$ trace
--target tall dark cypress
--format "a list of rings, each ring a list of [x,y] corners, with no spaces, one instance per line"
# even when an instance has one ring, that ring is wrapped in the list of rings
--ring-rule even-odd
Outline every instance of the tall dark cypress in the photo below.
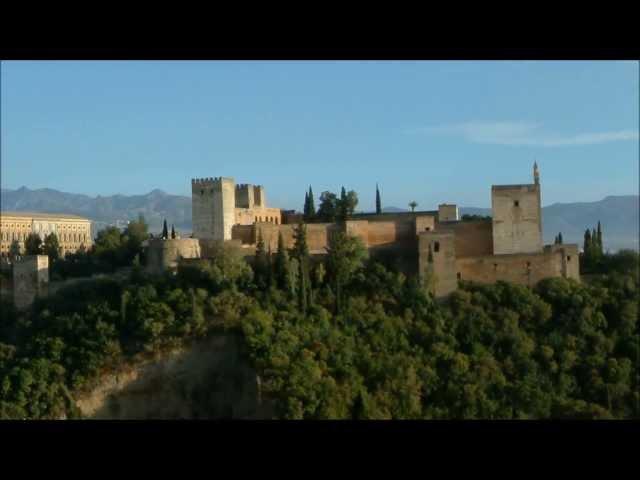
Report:
[[[585,258],[589,258],[591,255],[592,246],[591,233],[589,229],[586,229],[584,236],[584,242],[583,249]]]
[[[307,220],[308,222],[309,210],[309,201],[308,192],[305,192],[305,197],[303,211],[303,217],[306,223]]]
[[[174,239],[176,238],[176,235],[174,225],[172,224],[171,234],[171,238]]]
[[[316,212],[314,198],[311,186],[310,185],[308,194],[309,210],[309,222],[313,221],[315,218]]]
[[[292,256],[298,259],[299,269],[298,294],[299,302],[299,306],[302,312],[306,314],[308,306],[309,291],[310,287],[309,270],[309,251],[306,238],[306,226],[300,222],[293,233],[295,242],[292,251]]]
[[[339,202],[338,215],[339,216],[338,220],[343,222],[347,220],[347,197],[345,187],[344,189],[344,185],[341,190],[341,194]]]
[[[381,214],[382,213],[381,200],[378,184],[376,184],[376,212],[377,214]]]
[[[558,235],[558,242],[559,244],[563,244],[562,232],[561,234],[561,231]]]
[[[602,233],[600,220],[599,222],[598,220],[597,229],[597,240],[599,252],[601,255],[603,252]]]
[[[278,238],[278,246],[274,266],[274,271],[275,281],[278,287],[286,290],[288,289],[289,275],[289,260],[286,248],[285,247],[282,232],[280,232]]]
[[[164,219],[163,227],[162,236],[163,239],[167,239],[169,234],[168,233],[168,229],[166,219]]]

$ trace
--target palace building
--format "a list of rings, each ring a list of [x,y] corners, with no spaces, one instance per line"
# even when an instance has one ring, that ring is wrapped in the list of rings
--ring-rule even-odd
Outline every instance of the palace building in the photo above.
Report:
[[[61,249],[61,254],[74,253],[82,244],[87,250],[92,244],[91,221],[79,216],[67,214],[56,214],[29,212],[7,212],[0,212],[0,255],[4,258],[8,257],[12,241],[18,241],[21,253],[24,253],[24,243],[27,237],[31,232],[37,234],[43,242],[46,236],[51,233],[56,233]]]

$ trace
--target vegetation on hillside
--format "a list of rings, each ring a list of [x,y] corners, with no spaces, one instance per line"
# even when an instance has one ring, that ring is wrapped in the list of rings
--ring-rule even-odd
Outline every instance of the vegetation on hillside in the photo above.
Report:
[[[53,418],[77,416],[72,395],[95,385],[103,372],[137,356],[161,351],[223,330],[242,333],[248,354],[262,378],[263,391],[275,402],[278,418],[326,419],[563,418],[639,418],[638,382],[639,336],[638,326],[639,262],[637,253],[603,254],[605,272],[586,284],[559,278],[544,280],[533,289],[504,283],[487,286],[466,283],[445,302],[436,302],[418,282],[367,258],[358,240],[342,235],[334,237],[324,262],[309,259],[303,225],[297,227],[295,248],[288,252],[280,239],[278,252],[260,250],[251,267],[234,248],[221,244],[211,260],[183,263],[175,276],[146,277],[137,269],[127,283],[104,279],[73,286],[35,303],[31,311],[19,315],[10,304],[3,304],[0,325],[0,418]],[[135,240],[106,232],[93,253],[113,261],[133,255]]]

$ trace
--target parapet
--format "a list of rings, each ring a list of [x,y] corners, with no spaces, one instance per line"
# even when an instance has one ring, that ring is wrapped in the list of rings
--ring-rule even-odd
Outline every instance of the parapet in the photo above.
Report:
[[[539,184],[515,184],[513,185],[492,185],[492,191],[530,191],[532,192],[539,188]]]
[[[234,179],[229,177],[206,177],[204,178],[193,178],[191,181],[192,185],[212,185],[218,183],[226,181],[232,181],[233,183]]]

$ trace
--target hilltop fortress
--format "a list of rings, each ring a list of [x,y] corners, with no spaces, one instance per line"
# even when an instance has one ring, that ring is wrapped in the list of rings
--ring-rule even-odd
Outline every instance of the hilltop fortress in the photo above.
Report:
[[[445,296],[456,289],[459,280],[493,283],[500,280],[531,286],[546,277],[561,277],[579,279],[578,246],[574,244],[543,245],[539,172],[534,164],[533,184],[495,185],[491,188],[492,220],[461,221],[456,204],[441,204],[435,211],[391,213],[387,214],[355,214],[345,223],[312,223],[306,225],[308,245],[311,255],[324,255],[332,232],[341,231],[360,239],[372,255],[395,259],[398,266],[407,273],[430,279],[429,286],[438,297]],[[231,177],[192,179],[192,207],[193,239],[153,239],[149,244],[148,268],[153,271],[174,267],[181,258],[206,258],[214,242],[229,242],[242,249],[246,255],[253,255],[259,233],[272,252],[276,252],[279,233],[283,236],[286,248],[293,247],[294,217],[277,208],[268,208],[264,187],[247,184],[236,184]]]

